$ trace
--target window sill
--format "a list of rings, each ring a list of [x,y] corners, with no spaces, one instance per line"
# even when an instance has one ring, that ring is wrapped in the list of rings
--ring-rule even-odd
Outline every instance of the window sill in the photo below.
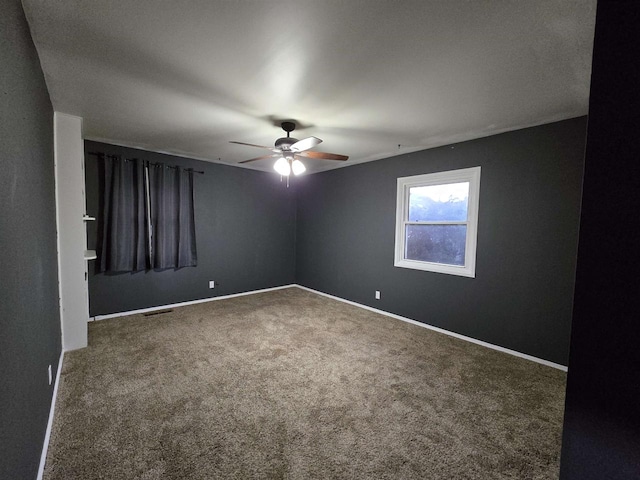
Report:
[[[475,268],[468,267],[433,263],[401,259],[394,262],[395,267],[405,268],[426,271],[430,271],[430,272],[475,278]]]

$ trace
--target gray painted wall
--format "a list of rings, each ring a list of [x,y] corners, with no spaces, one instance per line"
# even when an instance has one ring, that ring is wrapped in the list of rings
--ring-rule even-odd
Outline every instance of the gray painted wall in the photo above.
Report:
[[[86,141],[85,148],[87,214],[99,216],[100,189],[98,159],[88,152],[102,152],[192,168],[204,171],[204,175],[194,174],[196,234],[198,254],[198,267],[175,270],[155,271],[109,275],[95,273],[95,266],[91,261],[89,280],[90,316],[95,316],[248,291],[294,283],[295,266],[295,194],[292,188],[287,189],[277,175],[134,149]],[[88,248],[93,249],[96,245],[97,222],[88,222]],[[217,283],[213,290],[208,288],[209,279]]]
[[[297,204],[296,280],[299,284],[478,339],[561,364],[567,365],[575,269],[586,122],[585,117],[498,135],[299,178]],[[482,166],[476,279],[393,267],[396,196],[396,179],[400,177],[469,167]],[[381,290],[382,300],[374,300],[374,290]]]
[[[36,477],[50,408],[53,386],[48,385],[47,366],[51,364],[55,376],[61,351],[61,338],[58,299],[53,141],[53,111],[37,54],[31,39],[20,1],[16,0],[0,0],[0,107],[0,243],[3,253],[0,257],[2,276],[0,293],[0,479],[28,479]]]

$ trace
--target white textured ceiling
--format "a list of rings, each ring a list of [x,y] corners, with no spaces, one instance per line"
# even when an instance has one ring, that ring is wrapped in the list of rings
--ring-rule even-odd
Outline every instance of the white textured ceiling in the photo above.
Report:
[[[325,141],[314,149],[351,156],[348,162],[306,160],[310,172],[363,162],[520,128],[587,114],[596,0],[420,0],[398,1],[368,0],[260,1],[202,0],[180,1],[138,0],[23,0],[55,110],[83,117],[85,138],[231,164],[263,154],[262,150],[228,143],[232,140],[271,146],[283,133],[277,121],[294,119],[304,126],[293,134],[298,138],[314,135]],[[268,160],[247,164],[250,168],[270,169],[274,161]]]

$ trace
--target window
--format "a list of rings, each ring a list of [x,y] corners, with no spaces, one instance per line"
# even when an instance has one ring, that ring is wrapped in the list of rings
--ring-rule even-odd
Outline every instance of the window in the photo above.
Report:
[[[130,158],[95,153],[101,160],[102,175],[101,180],[101,211],[98,217],[98,255],[97,272],[136,272],[145,270],[189,267],[197,265],[194,207],[193,170]]]
[[[396,217],[395,266],[470,277],[475,277],[475,267],[480,175],[480,166],[466,169],[407,177],[397,179],[397,204]]]

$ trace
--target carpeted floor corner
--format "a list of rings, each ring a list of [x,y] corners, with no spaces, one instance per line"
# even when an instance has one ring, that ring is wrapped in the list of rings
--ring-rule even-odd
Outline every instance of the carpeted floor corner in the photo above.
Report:
[[[57,405],[44,479],[456,479],[557,479],[558,473],[566,373],[338,302],[294,287],[265,293],[183,307],[166,314],[147,317],[138,315],[90,323],[88,348],[65,354]]]

